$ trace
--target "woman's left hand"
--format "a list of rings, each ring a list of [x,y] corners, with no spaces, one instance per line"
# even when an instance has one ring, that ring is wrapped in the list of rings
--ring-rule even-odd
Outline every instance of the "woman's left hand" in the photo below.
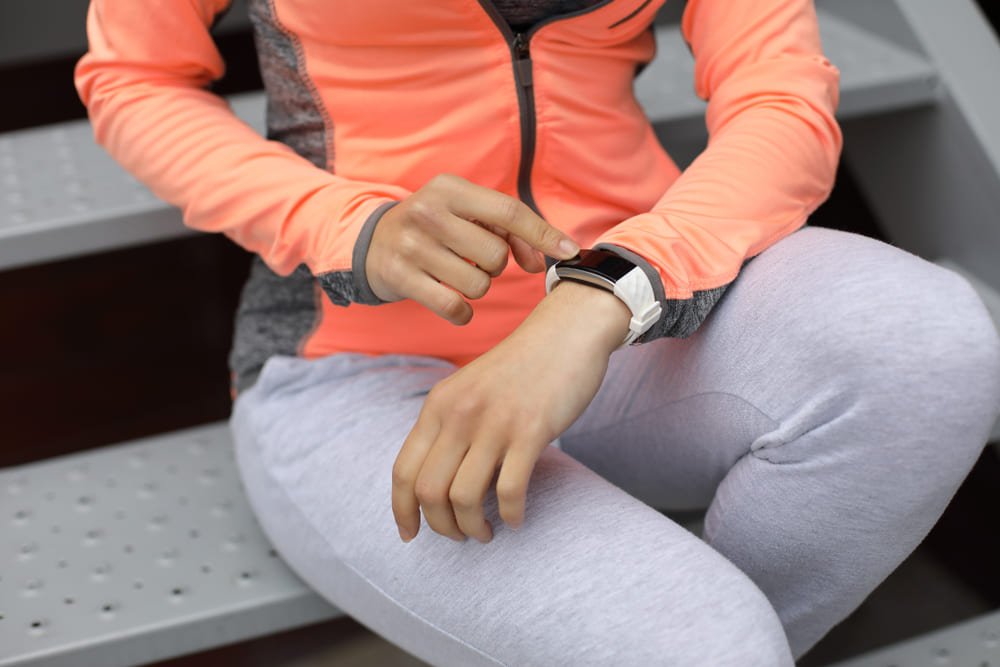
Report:
[[[415,425],[401,447],[392,471],[392,508],[401,538],[407,542],[419,532],[421,507],[432,530],[462,542],[468,534],[485,543],[492,539],[492,528],[484,516],[483,501],[499,467],[496,489],[501,519],[515,529],[523,523],[528,482],[536,462],[542,451],[574,422],[596,395],[607,369],[609,357],[627,332],[630,314],[626,305],[611,293],[586,285],[560,283],[513,333],[490,350],[436,384],[426,398]]]

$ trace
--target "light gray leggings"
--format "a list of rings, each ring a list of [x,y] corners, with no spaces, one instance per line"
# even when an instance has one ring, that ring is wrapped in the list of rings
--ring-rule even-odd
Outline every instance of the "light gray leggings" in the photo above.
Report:
[[[492,543],[454,542],[424,526],[408,545],[399,540],[390,507],[391,467],[429,389],[456,368],[443,360],[423,356],[340,354],[314,361],[282,356],[270,358],[256,384],[237,399],[232,419],[239,463],[252,506],[282,556],[317,592],[390,641],[434,665],[788,666],[850,612],[908,555],[928,532],[977,458],[1000,408],[1000,342],[982,303],[963,278],[891,246],[850,233],[806,227],[752,259],[697,333],[688,339],[664,339],[613,353],[604,383],[585,413],[541,457],[530,482],[525,525],[515,532],[500,522],[492,489],[485,514],[495,528]],[[652,508],[708,508],[703,541]]]

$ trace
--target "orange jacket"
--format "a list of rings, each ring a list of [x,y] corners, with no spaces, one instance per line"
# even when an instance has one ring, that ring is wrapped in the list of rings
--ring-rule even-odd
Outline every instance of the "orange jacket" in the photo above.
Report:
[[[311,357],[339,352],[427,354],[465,364],[511,332],[544,295],[544,274],[527,274],[513,260],[475,307],[471,323],[455,327],[412,300],[379,304],[363,275],[364,256],[379,215],[439,173],[450,172],[525,201],[584,247],[603,247],[638,261],[654,281],[664,316],[638,342],[692,333],[748,259],[803,225],[832,188],[843,137],[835,120],[840,72],[823,57],[812,0],[688,0],[681,27],[695,57],[694,91],[707,102],[708,147],[682,175],[666,153],[633,94],[633,78],[656,51],[651,22],[664,0],[604,0],[589,8],[548,18],[516,36],[489,0],[310,2],[303,0],[251,0],[250,8],[269,101],[268,140],[257,135],[206,87],[223,74],[223,63],[208,31],[227,0],[166,0],[153,4],[121,0],[93,0],[88,15],[89,52],[79,61],[74,79],[100,144],[161,198],[181,208],[187,226],[226,235],[264,260],[254,278],[279,302],[282,285],[299,284],[298,303],[312,302],[311,321],[287,327],[246,295],[241,312],[291,338],[256,355],[285,351]],[[243,347],[269,344],[246,338]]]

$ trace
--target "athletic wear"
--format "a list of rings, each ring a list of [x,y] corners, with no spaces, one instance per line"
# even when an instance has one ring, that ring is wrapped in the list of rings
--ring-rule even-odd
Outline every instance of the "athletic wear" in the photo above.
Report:
[[[261,524],[288,563],[319,593],[395,643],[436,665],[566,665],[787,666],[847,614],[926,536],[980,451],[1000,406],[1000,348],[992,322],[971,287],[955,274],[878,241],[841,232],[800,228],[831,187],[842,141],[835,121],[838,73],[822,54],[810,0],[689,0],[681,26],[695,56],[695,91],[708,101],[709,147],[682,176],[663,150],[632,93],[633,77],[655,54],[652,20],[663,0],[356,2],[249,1],[269,102],[269,142],[255,135],[206,87],[223,69],[207,29],[224,7],[223,0],[189,0],[151,5],[120,0],[94,0],[88,18],[90,48],[75,77],[101,144],[161,197],[182,207],[187,225],[226,234],[261,257],[245,289],[232,361],[240,393],[231,419],[244,486]],[[544,277],[509,263],[466,327],[455,327],[413,301],[379,305],[364,275],[364,261],[375,226],[384,211],[444,171],[520,198],[585,247],[607,248],[640,263],[652,280],[665,313],[636,346],[614,352],[598,395],[534,468],[524,526],[516,533],[500,523],[492,488],[485,508],[496,532],[491,544],[455,543],[427,527],[409,544],[400,542],[390,510],[391,467],[430,387],[513,331],[544,294]],[[677,509],[708,507],[704,543],[648,506]]]
[[[879,241],[843,232],[806,227],[753,258],[696,334],[686,339],[663,339],[612,353],[604,382],[583,415],[542,454],[530,480],[524,526],[513,532],[500,521],[492,488],[484,506],[495,536],[486,546],[471,538],[459,544],[423,525],[416,538],[405,545],[398,537],[390,506],[391,466],[431,387],[456,369],[450,363],[425,356],[339,354],[319,361],[280,356],[270,359],[256,385],[238,398],[232,420],[239,463],[251,504],[280,553],[313,588],[364,624],[432,665],[751,667],[782,667],[801,655],[863,600],[925,536],[978,456],[1000,406],[1000,344],[989,316],[973,290],[957,275]],[[648,506],[681,510],[708,507],[703,542]]]
[[[208,30],[226,0],[181,0],[153,5],[117,0],[94,0],[88,15],[89,51],[78,64],[75,81],[93,123],[98,142],[160,197],[183,208],[185,223],[198,230],[222,232],[263,258],[246,286],[232,358],[236,388],[247,387],[265,359],[276,352],[316,358],[337,352],[426,354],[462,365],[494,346],[516,327],[544,295],[544,274],[529,274],[510,260],[466,325],[458,328],[411,299],[381,305],[364,276],[364,262],[375,225],[386,210],[443,171],[520,198],[583,246],[609,249],[640,263],[652,281],[664,315],[638,342],[693,333],[748,259],[799,227],[832,188],[842,140],[833,112],[838,102],[838,71],[822,55],[812,0],[688,0],[681,28],[695,55],[694,91],[708,101],[709,147],[682,175],[660,144],[633,93],[633,78],[656,54],[652,21],[664,0],[605,0],[545,19],[517,38],[491,0],[390,1],[343,3],[249,0],[268,99],[268,142],[236,118],[223,100],[205,89],[224,69]]]

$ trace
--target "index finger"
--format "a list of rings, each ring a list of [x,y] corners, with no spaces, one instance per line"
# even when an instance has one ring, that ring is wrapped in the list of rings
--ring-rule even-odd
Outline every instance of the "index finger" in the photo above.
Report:
[[[464,219],[474,219],[497,226],[519,237],[533,247],[553,257],[568,259],[574,257],[579,251],[579,246],[568,236],[544,220],[528,206],[518,199],[497,191],[465,180],[460,185],[460,190],[456,196],[449,198],[449,206],[453,214]]]

